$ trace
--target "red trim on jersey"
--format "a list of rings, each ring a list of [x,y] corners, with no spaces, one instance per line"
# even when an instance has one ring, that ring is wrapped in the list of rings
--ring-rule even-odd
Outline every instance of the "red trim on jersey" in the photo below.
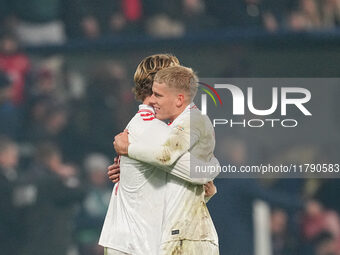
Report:
[[[172,122],[170,122],[169,121],[168,126],[172,125]]]
[[[144,121],[150,121],[156,118],[154,117],[150,117],[152,118],[143,118]]]
[[[143,110],[139,110],[138,113],[143,112],[147,112],[153,114],[154,114],[151,110],[145,109],[141,109]]]
[[[140,116],[143,117],[153,116],[155,115],[150,113],[144,114],[142,114],[141,112]]]
[[[116,182],[115,189],[115,195],[117,195],[118,191],[119,184],[121,182],[118,182],[117,184]],[[119,155],[117,159],[117,164],[120,165],[121,155]]]
[[[117,197],[118,189],[120,182],[118,182],[115,187],[115,194]]]
[[[193,105],[193,106],[188,109],[195,109],[199,108],[195,105]]]

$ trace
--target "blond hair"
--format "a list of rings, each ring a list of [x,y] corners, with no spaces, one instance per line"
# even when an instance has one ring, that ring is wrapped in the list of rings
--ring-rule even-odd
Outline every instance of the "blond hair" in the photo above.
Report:
[[[175,88],[179,90],[184,91],[190,95],[190,101],[194,101],[193,100],[197,92],[198,84],[198,78],[194,71],[190,68],[182,66],[175,66],[173,67],[169,67],[159,71],[154,77],[154,81],[165,84],[169,87],[171,88]]]
[[[174,66],[178,66],[180,63],[178,59],[174,56],[170,54],[157,54],[144,58],[138,66],[134,75],[135,88],[134,86],[133,91],[135,95],[136,100],[143,102],[146,97],[152,95],[152,87],[155,74],[160,70],[169,67]]]

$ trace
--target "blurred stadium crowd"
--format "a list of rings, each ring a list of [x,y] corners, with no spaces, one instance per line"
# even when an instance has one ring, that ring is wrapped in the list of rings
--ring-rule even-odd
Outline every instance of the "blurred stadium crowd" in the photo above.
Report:
[[[113,186],[107,178],[106,168],[113,160],[113,150],[112,143],[114,135],[124,128],[124,124],[132,114],[128,108],[134,100],[124,67],[112,62],[105,62],[92,71],[84,95],[80,98],[65,85],[67,73],[60,64],[60,57],[48,57],[33,61],[30,57],[18,48],[18,42],[12,35],[4,34],[0,40],[0,194],[0,244],[1,254],[38,254],[73,254],[72,249],[82,254],[103,254],[97,243]],[[73,85],[78,83],[73,79]]]
[[[167,1],[137,0],[120,0],[116,1],[106,0],[91,1],[87,0],[36,0],[28,2],[23,0],[0,0],[0,6],[1,28],[13,31],[23,45],[34,45],[52,43],[62,43],[68,38],[84,38],[94,39],[104,35],[135,34],[147,34],[158,37],[177,37],[189,32],[194,32],[227,27],[235,28],[244,27],[263,28],[272,32],[282,29],[290,30],[331,29],[337,26],[340,20],[340,0],[232,0],[228,1],[218,0],[181,0]]]
[[[66,39],[83,38],[93,40],[102,36],[126,35],[139,33],[160,37],[180,36],[186,33],[221,28],[263,28],[272,32],[282,29],[294,30],[329,29],[336,27],[340,20],[340,0],[206,0],[178,0],[172,1],[128,0],[115,1],[105,0],[36,0],[32,1],[14,0],[0,0],[1,33],[0,44],[0,247],[1,254],[97,255],[103,253],[97,243],[113,186],[106,177],[106,168],[112,161],[113,150],[112,145],[113,136],[122,130],[136,109],[131,91],[132,83],[125,67],[114,61],[103,61],[86,75],[86,86],[82,86],[83,77],[70,73],[60,57],[45,57],[33,60],[18,45],[28,46],[64,43]],[[272,206],[271,225],[273,255],[340,255],[340,209],[339,202],[340,188],[338,180],[278,180],[268,185],[257,181],[227,180],[216,180],[220,183],[218,196],[211,201],[214,216],[221,243],[221,254],[226,251],[233,255],[242,248],[247,249],[244,254],[253,255],[252,203],[255,198],[265,199]],[[235,139],[227,143],[235,145],[226,157],[230,163],[239,164],[246,162],[246,144]],[[300,162],[320,160],[320,152],[301,149],[293,155],[301,155]],[[288,202],[281,199],[283,193],[292,195]],[[266,197],[273,189],[281,195]],[[234,215],[228,206],[238,208]],[[241,186],[245,194],[238,193]],[[301,198],[308,202],[302,206]]]

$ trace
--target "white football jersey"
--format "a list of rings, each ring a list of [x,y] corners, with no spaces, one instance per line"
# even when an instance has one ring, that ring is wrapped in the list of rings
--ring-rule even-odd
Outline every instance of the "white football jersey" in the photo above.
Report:
[[[174,167],[163,166],[157,167],[123,156],[120,161],[120,182],[114,186],[111,199],[99,242],[100,245],[135,255],[147,254],[154,255],[158,254],[162,236],[162,226],[166,201],[165,192],[167,177],[168,172],[187,181],[199,184],[205,183],[215,177],[195,179],[190,178],[190,163],[212,165],[217,165],[218,161],[214,158],[207,163],[192,156],[187,152],[175,163]],[[173,129],[161,121],[155,119],[153,108],[146,105],[140,105],[140,111],[132,118],[127,127],[129,134],[129,143],[143,144],[147,147],[152,146],[158,147],[165,143]]]
[[[218,246],[218,237],[204,199],[204,192],[203,185],[196,185],[182,180],[172,175],[167,175],[165,194],[165,211],[163,221],[161,247],[160,254],[171,254],[176,248],[174,244],[181,240],[206,241]],[[213,127],[208,117],[201,114],[201,113],[194,104],[190,104],[174,121],[171,125],[172,131],[168,136],[165,143],[158,147],[137,143],[131,143],[129,146],[129,156],[138,160],[157,165],[172,165],[184,152],[189,150],[191,154],[204,161],[208,161],[212,158],[215,145],[215,137]]]

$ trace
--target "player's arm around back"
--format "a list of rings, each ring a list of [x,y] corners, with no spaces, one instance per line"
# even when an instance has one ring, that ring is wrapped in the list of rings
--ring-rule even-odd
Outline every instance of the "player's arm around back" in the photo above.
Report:
[[[187,152],[182,156],[171,166],[159,166],[158,168],[163,170],[188,182],[195,184],[205,184],[215,179],[219,173],[220,164],[216,157],[212,157],[210,161],[206,162],[196,157],[190,152]]]
[[[157,166],[170,166],[174,164],[177,159],[190,149],[190,147],[198,141],[199,137],[199,129],[195,128],[194,127],[190,128],[190,119],[186,119],[186,120],[173,127],[169,133],[164,137],[162,137],[162,143],[149,143],[149,144],[138,142],[135,143],[131,142],[128,148],[128,153],[129,157]],[[160,131],[156,130],[155,129],[154,134]]]
[[[129,140],[126,136],[126,148],[130,142],[129,149],[129,157],[136,159],[140,161],[154,165],[161,171],[165,171],[188,182],[195,184],[205,184],[208,182],[213,180],[219,173],[217,170],[220,166],[218,161],[214,156],[207,160],[203,160],[195,156],[188,151],[190,148],[190,144],[195,144],[199,137],[200,130],[192,128],[189,131],[190,123],[185,124],[185,121],[180,122],[177,126],[171,127],[156,119],[152,119],[151,121],[142,121],[137,124],[129,125]],[[160,156],[164,155],[170,159],[166,161]],[[197,169],[202,170],[198,172]],[[195,173],[191,171],[196,171]]]

